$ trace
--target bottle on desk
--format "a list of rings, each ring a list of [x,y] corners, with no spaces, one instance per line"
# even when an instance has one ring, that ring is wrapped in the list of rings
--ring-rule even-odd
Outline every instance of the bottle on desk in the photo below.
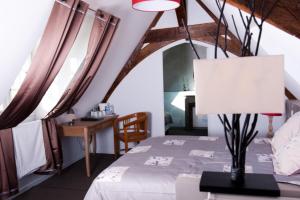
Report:
[[[105,107],[105,111],[106,115],[110,115],[114,114],[114,108],[112,104],[108,103],[107,104]]]

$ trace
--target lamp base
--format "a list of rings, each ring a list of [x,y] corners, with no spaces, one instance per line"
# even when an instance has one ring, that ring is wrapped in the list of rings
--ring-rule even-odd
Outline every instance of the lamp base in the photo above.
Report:
[[[276,181],[273,175],[269,174],[245,174],[245,178],[243,184],[236,184],[231,181],[231,173],[221,172],[212,172],[204,171],[201,178],[200,185],[200,191],[211,192],[215,193],[238,194],[246,195],[263,196],[269,196],[276,197],[280,196],[280,191]]]

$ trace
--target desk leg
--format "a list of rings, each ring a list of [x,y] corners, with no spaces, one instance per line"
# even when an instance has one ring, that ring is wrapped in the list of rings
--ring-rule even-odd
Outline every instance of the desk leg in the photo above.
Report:
[[[86,172],[88,177],[92,176],[91,175],[90,168],[90,152],[89,139],[89,135],[88,130],[86,127],[84,130],[84,136],[85,150],[85,154],[86,168]]]
[[[93,153],[96,154],[97,147],[96,144],[97,146],[96,141],[96,134],[95,132],[92,136],[93,146]]]

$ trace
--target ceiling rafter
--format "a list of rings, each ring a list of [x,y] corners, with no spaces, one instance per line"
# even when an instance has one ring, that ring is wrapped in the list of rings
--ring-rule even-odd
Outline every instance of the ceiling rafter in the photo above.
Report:
[[[102,101],[102,102],[106,102],[122,80],[127,76],[127,74],[145,58],[150,55],[154,52],[172,43],[181,39],[186,39],[186,33],[183,28],[178,27],[167,29],[159,29],[151,30],[151,25],[146,32],[129,58],[119,73],[111,86]],[[191,31],[191,36],[193,40],[195,40],[214,45],[215,42],[217,25],[214,23],[208,23],[208,25],[202,24],[189,26],[189,30]],[[240,47],[235,45],[229,41],[227,45],[228,50],[234,54],[240,53]],[[224,38],[220,37],[220,46],[224,45]],[[208,33],[205,33],[205,28],[208,27],[212,30]],[[163,38],[159,36],[162,32]],[[144,45],[145,43],[149,43],[145,46]]]
[[[146,42],[145,41],[149,31],[151,31],[152,28],[155,27],[158,22],[163,14],[163,12],[158,12],[153,20],[142,37],[133,51],[125,64],[110,87],[102,101],[103,102],[107,102],[107,101],[113,92],[119,84],[126,76],[126,75],[136,66],[132,64],[135,63],[135,59],[137,59],[139,55],[141,50]],[[144,47],[145,48],[151,44],[148,44],[148,45]]]
[[[219,21],[219,18],[215,15],[214,14],[203,2],[202,0],[196,0],[196,1],[206,12],[214,21],[217,25]],[[235,46],[240,46],[241,44],[239,39],[229,30],[228,31],[228,35],[230,39],[231,39]],[[225,34],[225,28],[224,28],[225,26],[223,22],[221,22],[221,27],[222,29],[220,31],[221,35],[224,34]]]
[[[165,41],[167,42],[163,42],[153,43],[149,44],[140,50],[138,54],[134,57],[134,59],[128,61],[124,67],[120,72],[113,83],[103,100],[102,102],[107,102],[108,99],[119,84],[135,66],[136,66],[143,60],[154,52],[170,44],[175,41]]]
[[[215,23],[218,23],[219,20],[218,17],[216,17],[213,13],[202,1],[203,0],[196,0],[196,1],[200,6],[201,7],[205,10],[206,13],[212,18]]]
[[[297,97],[286,88],[285,89],[285,96],[290,100],[297,100]]]
[[[175,27],[171,28],[157,29],[149,31],[148,35],[145,40],[145,42],[149,43],[166,41],[183,39],[187,38],[187,34],[185,29],[181,27]],[[217,27],[215,23],[206,23],[204,24],[191,25],[187,27],[191,35],[192,36],[204,37],[205,36],[215,36],[216,34],[216,29]]]
[[[144,59],[156,51],[172,43],[181,39],[187,39],[187,35],[183,22],[187,24],[186,11],[184,16],[183,13],[183,8],[179,8],[176,12],[179,27],[168,28],[160,29],[156,29],[152,30],[156,25],[162,16],[163,12],[159,12],[155,17],[135,48],[125,64],[110,87],[102,101],[102,102],[106,102],[120,83],[127,75],[136,66]],[[209,23],[199,24],[187,26],[193,40],[194,40],[214,45],[216,39],[218,18],[211,12],[201,0],[196,0],[198,3],[208,14],[214,21],[214,23]],[[239,40],[230,30],[228,34],[229,38],[227,42],[227,50],[235,55],[239,56],[240,52],[241,45]],[[219,39],[219,46],[224,48],[225,40],[222,36],[225,30],[225,26],[226,25],[222,24]],[[285,89],[286,96],[290,99],[297,99],[288,89]],[[186,10],[186,3],[184,7]],[[234,0],[228,0],[231,1],[236,1]]]
[[[300,1],[298,0],[279,0],[279,1],[266,21],[278,28],[286,32],[299,38],[300,38]],[[248,13],[250,12],[249,8],[247,6],[248,1],[246,0],[240,1],[242,0],[227,0],[228,3]],[[274,1],[275,0],[255,0],[255,4],[257,8],[260,8],[262,4],[264,4],[264,8],[269,8],[273,5]],[[261,17],[263,13],[260,9],[257,9],[257,17]]]
[[[180,7],[175,10],[176,11],[176,15],[179,27],[183,27],[185,26],[183,25],[188,23],[187,14],[186,0],[182,0],[181,3]]]

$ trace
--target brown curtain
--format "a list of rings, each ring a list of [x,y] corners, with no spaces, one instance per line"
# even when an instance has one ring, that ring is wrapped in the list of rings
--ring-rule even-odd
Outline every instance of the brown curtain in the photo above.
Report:
[[[1,174],[0,197],[4,195],[9,195],[13,191],[17,190],[16,166],[15,168],[14,153],[12,139],[12,131],[8,129],[16,126],[29,116],[36,108],[62,66],[75,40],[78,33],[86,12],[88,8],[88,4],[78,0],[66,0],[62,1],[58,0],[55,2],[47,24],[36,53],[33,58],[31,65],[26,77],[16,95],[8,106],[0,116],[0,136],[1,140],[0,147],[0,158]]]
[[[52,118],[57,117],[65,112],[75,105],[84,93],[88,87],[95,75],[98,70],[108,48],[117,26],[119,19],[113,16],[102,11],[98,10],[96,14],[90,36],[87,53],[85,57],[84,62],[79,72],[75,75],[70,84],[55,107],[51,110],[47,116],[47,118],[52,117]]]
[[[49,113],[45,118],[43,124],[44,138],[49,138],[50,143],[45,141],[45,145],[47,160],[48,161],[47,166],[44,167],[43,170],[48,169],[55,166],[61,166],[62,163],[61,152],[57,147],[59,147],[59,139],[54,118],[57,117],[65,112],[75,104],[79,100],[86,90],[91,82],[96,73],[99,68],[102,61],[108,48],[117,26],[119,19],[113,16],[102,11],[98,10],[96,14],[90,36],[87,53],[84,60],[83,64],[81,68],[74,77],[66,90],[57,104]]]
[[[18,182],[17,177],[15,160],[14,153],[14,148],[12,134],[11,129],[5,129],[7,130],[2,130],[0,136],[0,199],[4,199],[18,192]]]

